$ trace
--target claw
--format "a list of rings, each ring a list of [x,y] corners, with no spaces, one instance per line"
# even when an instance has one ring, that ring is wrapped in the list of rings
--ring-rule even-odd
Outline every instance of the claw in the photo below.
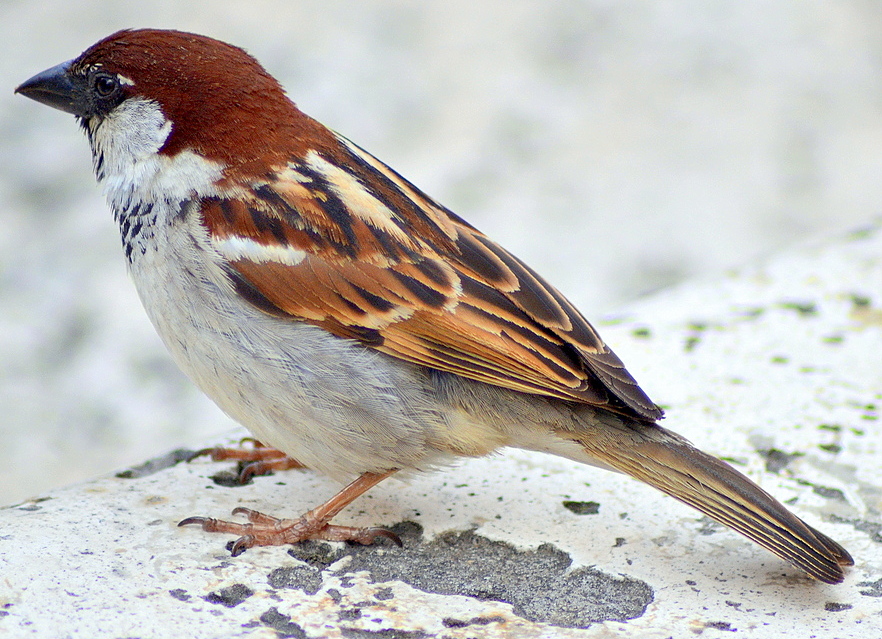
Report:
[[[243,466],[237,477],[238,482],[242,485],[248,484],[254,476],[259,476],[269,474],[272,469],[269,465],[261,461],[254,461]]]
[[[232,557],[236,557],[244,553],[246,550],[254,545],[255,541],[254,537],[251,535],[246,535],[237,539],[233,544],[230,550]]]
[[[278,525],[283,522],[278,518],[271,516],[249,508],[241,507],[237,507],[232,512],[233,515],[241,515],[247,518],[249,522],[265,526],[271,526]]]
[[[368,533],[372,535],[372,541],[378,537],[385,537],[391,541],[400,548],[403,548],[403,543],[399,536],[393,532],[384,528],[376,527],[368,529]]]
[[[204,530],[206,524],[207,524],[211,521],[210,518],[203,517],[197,516],[192,516],[194,517],[189,517],[182,520],[178,523],[178,527],[189,525],[194,525],[194,524],[202,526]]]

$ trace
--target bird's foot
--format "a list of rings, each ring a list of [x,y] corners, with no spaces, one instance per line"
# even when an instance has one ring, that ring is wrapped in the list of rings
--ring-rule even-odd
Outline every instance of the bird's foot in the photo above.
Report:
[[[240,465],[236,479],[239,484],[245,485],[255,476],[266,475],[273,471],[300,468],[305,467],[301,463],[277,449],[267,446],[252,438],[243,438],[239,444],[252,443],[250,447],[229,448],[225,447],[215,447],[202,449],[193,454],[187,461],[191,461],[202,456],[209,456],[214,461],[236,460]]]
[[[364,473],[325,503],[296,519],[279,519],[251,509],[239,507],[233,510],[233,515],[245,515],[249,523],[233,522],[206,517],[189,517],[179,522],[178,526],[199,525],[205,532],[218,532],[240,535],[231,548],[232,555],[237,556],[250,547],[292,544],[309,539],[335,541],[352,541],[367,545],[382,536],[402,547],[401,539],[391,531],[379,527],[361,528],[331,525],[330,520],[356,498],[370,488],[395,472],[391,470],[383,473]]]
[[[386,537],[399,546],[403,545],[400,539],[394,532],[379,527],[361,528],[332,525],[311,517],[311,511],[297,519],[281,519],[247,508],[240,507],[233,510],[233,515],[243,515],[248,518],[248,523],[239,523],[204,517],[191,517],[180,521],[179,526],[195,524],[201,526],[204,531],[234,534],[239,536],[230,549],[233,557],[238,556],[250,547],[293,544],[309,539],[335,541],[351,541],[366,545],[372,544],[378,537]]]

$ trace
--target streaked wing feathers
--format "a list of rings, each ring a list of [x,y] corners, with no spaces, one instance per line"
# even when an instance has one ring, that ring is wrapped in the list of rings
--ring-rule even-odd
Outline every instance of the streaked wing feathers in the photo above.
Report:
[[[247,192],[203,200],[202,217],[214,246],[228,262],[231,279],[241,293],[262,310],[315,324],[338,336],[354,339],[397,358],[515,390],[602,406],[649,420],[659,419],[663,412],[653,404],[590,325],[564,297],[519,260],[352,143],[340,137],[339,146],[308,153],[305,158],[278,169]]]

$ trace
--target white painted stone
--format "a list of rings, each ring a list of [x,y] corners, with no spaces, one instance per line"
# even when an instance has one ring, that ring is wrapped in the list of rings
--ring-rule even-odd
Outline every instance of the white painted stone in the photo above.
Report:
[[[505,565],[487,568],[491,576],[515,583],[521,562],[547,543],[573,558],[572,570],[590,566],[613,579],[629,577],[615,597],[652,592],[650,605],[631,620],[597,622],[582,630],[526,620],[505,603],[425,592],[401,582],[373,583],[368,573],[346,574],[346,559],[318,576],[280,547],[253,549],[234,559],[223,548],[229,538],[175,525],[191,514],[224,517],[237,505],[291,517],[321,502],[338,488],[333,482],[306,471],[287,471],[235,489],[215,485],[208,476],[229,465],[200,460],[131,480],[110,476],[56,491],[0,511],[0,635],[16,637],[279,637],[365,637],[385,629],[378,637],[683,637],[692,636],[857,638],[882,636],[882,422],[882,229],[878,227],[829,245],[788,254],[717,281],[691,283],[634,305],[599,328],[653,398],[667,407],[666,425],[712,453],[726,457],[809,522],[842,543],[857,560],[842,586],[819,585],[739,535],[709,523],[693,510],[621,476],[544,455],[514,451],[409,481],[382,483],[339,516],[340,524],[388,525],[407,520],[421,524],[427,542],[447,531],[472,531],[481,538],[511,543],[522,552]],[[313,576],[317,592],[279,586],[279,568]],[[369,557],[383,556],[404,566],[426,548],[412,546],[401,551],[384,546],[371,548]],[[598,503],[598,513],[578,516],[562,505],[567,500]],[[769,449],[793,456],[777,473],[766,469]],[[538,574],[519,586],[534,600],[542,594]],[[254,593],[229,608],[210,595],[227,591],[228,604],[247,588]],[[461,563],[446,576],[454,578],[467,571],[466,552],[457,550]],[[233,442],[245,433],[237,432],[209,443]]]

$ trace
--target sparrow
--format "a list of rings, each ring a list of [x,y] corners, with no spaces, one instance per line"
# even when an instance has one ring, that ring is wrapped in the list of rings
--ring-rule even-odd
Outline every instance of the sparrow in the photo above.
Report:
[[[664,412],[649,398],[581,313],[535,271],[369,153],[301,112],[271,75],[246,51],[205,36],[170,30],[138,29],[115,32],[78,56],[26,80],[15,92],[76,116],[91,145],[94,171],[118,223],[128,268],[146,312],[178,366],[225,412],[248,429],[260,443],[239,455],[272,467],[306,467],[350,483],[327,502],[297,518],[281,519],[239,507],[247,523],[192,516],[179,523],[240,536],[232,548],[234,555],[254,546],[292,544],[306,539],[349,540],[367,544],[395,534],[380,528],[353,528],[330,523],[354,499],[395,472],[431,471],[462,457],[482,456],[507,446],[548,453],[623,473],[649,484],[740,533],[821,582],[840,583],[852,559],[842,546],[801,520],[745,476],[657,423]],[[218,451],[216,457],[237,457],[235,451]]]

